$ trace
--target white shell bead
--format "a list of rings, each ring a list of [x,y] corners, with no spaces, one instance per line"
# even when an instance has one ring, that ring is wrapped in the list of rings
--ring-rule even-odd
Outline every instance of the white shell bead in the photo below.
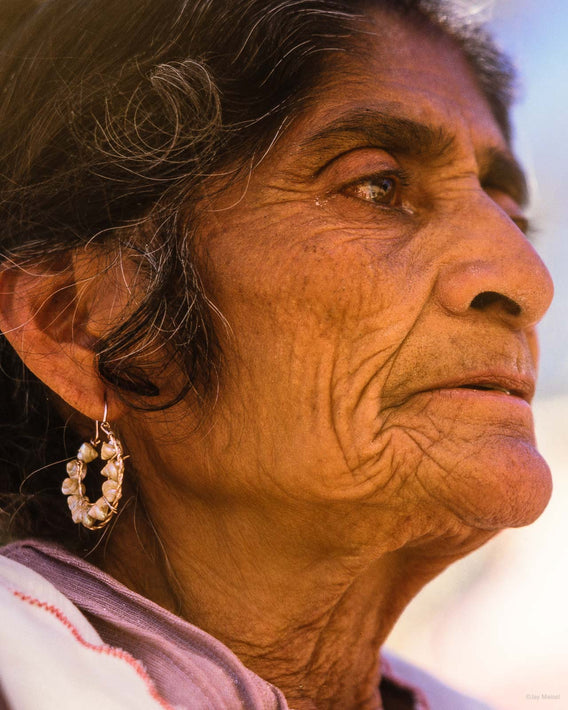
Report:
[[[71,476],[72,476],[76,475],[79,469],[80,464],[79,463],[76,459],[73,460],[68,462],[66,466],[67,473]]]
[[[62,493],[65,495],[75,494],[84,495],[85,491],[85,486],[77,479],[70,478],[66,478],[63,482],[61,488]]]
[[[119,469],[115,463],[110,460],[103,468],[100,473],[109,479],[114,481],[118,481],[120,473]]]
[[[67,500],[68,505],[69,509],[73,512],[81,502],[82,498],[80,495],[70,495]]]
[[[81,503],[75,506],[72,510],[72,516],[73,522],[77,523],[81,523],[87,511],[86,507],[85,502],[81,502]]]
[[[94,460],[99,456],[95,448],[90,444],[90,443],[86,442],[81,445],[77,455],[77,459],[86,463],[88,463]]]
[[[62,482],[61,488],[61,492],[65,495],[69,495],[73,494],[77,492],[77,487],[78,483],[75,479],[67,478]]]
[[[90,512],[84,512],[81,518],[78,522],[81,522],[84,526],[88,528],[92,528],[93,527],[95,523],[95,519],[88,513]]]
[[[108,460],[113,458],[117,453],[115,446],[106,442],[101,445],[101,458],[104,460]]]
[[[102,492],[104,497],[108,503],[112,504],[116,500],[118,495],[118,491],[117,484],[111,480],[106,480],[102,485]]]
[[[84,479],[86,475],[86,465],[81,461],[77,460],[73,460],[67,464],[67,472],[70,477],[80,480]]]
[[[88,515],[94,519],[100,521],[105,520],[109,512],[109,505],[107,501],[103,498],[99,498],[88,510]]]

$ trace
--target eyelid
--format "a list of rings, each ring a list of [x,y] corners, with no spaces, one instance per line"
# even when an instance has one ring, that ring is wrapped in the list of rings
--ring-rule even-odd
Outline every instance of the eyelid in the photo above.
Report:
[[[379,146],[361,145],[351,148],[335,155],[324,164],[318,167],[311,177],[316,179],[326,174],[330,174],[333,179],[335,171],[343,173],[347,170],[354,175],[360,175],[361,177],[380,174],[384,170],[396,170],[398,167],[398,162],[393,155]]]
[[[499,187],[483,185],[483,188],[491,198],[503,211],[509,218],[530,241],[534,240],[536,231],[530,219],[526,216],[522,207],[506,189]]]
[[[486,183],[482,181],[480,183],[483,190],[490,195],[500,195],[513,203],[520,210],[524,209],[524,204],[518,200],[516,195],[506,186],[501,185],[497,185],[494,183]]]
[[[514,223],[526,237],[530,241],[535,241],[537,230],[528,218],[522,215],[511,215],[510,218]]]

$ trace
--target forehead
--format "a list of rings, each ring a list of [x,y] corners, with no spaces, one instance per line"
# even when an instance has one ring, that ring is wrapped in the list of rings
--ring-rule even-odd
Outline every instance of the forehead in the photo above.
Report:
[[[410,19],[374,11],[369,14],[364,30],[354,37],[351,50],[326,58],[326,69],[309,108],[295,124],[293,144],[301,146],[303,141],[345,116],[363,115],[392,116],[426,126],[474,152],[494,149],[508,153],[508,146],[473,72],[459,47],[439,29],[424,25]]]

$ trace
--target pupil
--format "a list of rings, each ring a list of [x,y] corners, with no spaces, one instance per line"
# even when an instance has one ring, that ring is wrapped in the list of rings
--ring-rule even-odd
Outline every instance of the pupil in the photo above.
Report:
[[[367,185],[368,195],[371,200],[381,200],[384,202],[385,198],[391,197],[393,186],[393,181],[389,178],[381,178],[377,180],[369,180]]]
[[[392,180],[388,178],[384,178],[379,181],[371,184],[371,194],[372,198],[383,198],[388,195],[391,191],[393,186]]]

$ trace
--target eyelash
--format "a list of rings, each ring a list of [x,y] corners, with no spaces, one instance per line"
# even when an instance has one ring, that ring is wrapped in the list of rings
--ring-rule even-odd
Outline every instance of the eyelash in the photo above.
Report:
[[[409,176],[407,172],[401,169],[391,170],[393,169],[363,176],[347,184],[341,191],[345,196],[354,198],[364,202],[368,202],[375,206],[379,207],[395,209],[402,207],[402,200],[401,191],[410,184]],[[372,198],[366,198],[359,195],[355,194],[355,190],[374,183],[377,184],[385,181],[390,179],[393,183],[393,195],[382,201],[376,201]]]

